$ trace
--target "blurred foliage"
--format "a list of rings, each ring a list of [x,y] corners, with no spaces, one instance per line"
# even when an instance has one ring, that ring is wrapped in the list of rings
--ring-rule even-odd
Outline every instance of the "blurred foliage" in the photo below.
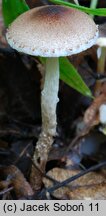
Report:
[[[93,97],[91,92],[90,90],[82,79],[81,77],[75,68],[70,62],[67,58],[63,57],[61,57],[59,61],[60,61],[60,79],[62,80],[68,85],[82,94],[86,96]]]
[[[4,21],[6,27],[18,16],[24,12],[28,10],[29,10],[29,8],[25,1],[26,0],[2,0],[2,9]]]
[[[84,12],[94,15],[102,16],[106,16],[106,8],[97,8],[95,9],[82,6],[74,4],[67,2],[65,2],[61,0],[49,0],[49,1],[54,3],[57,4],[67,6],[73,8],[78,9]]]

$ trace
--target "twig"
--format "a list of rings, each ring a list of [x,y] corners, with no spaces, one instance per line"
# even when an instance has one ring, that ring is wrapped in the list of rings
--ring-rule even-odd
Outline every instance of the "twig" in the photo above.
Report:
[[[24,134],[22,130],[22,132],[17,130],[12,129],[8,129],[6,130],[0,129],[0,137],[11,135],[16,136],[14,137],[25,138],[37,138],[37,135],[32,132],[29,133],[24,131]]]
[[[31,143],[31,141],[23,150],[20,154],[18,158],[17,160],[16,158],[16,162],[15,160],[14,165],[16,165],[22,157],[22,156],[26,154],[28,148],[30,147]]]
[[[0,192],[0,195],[4,195],[6,193],[11,191],[12,189],[13,191],[13,187],[9,187],[11,188],[4,189],[4,190]]]

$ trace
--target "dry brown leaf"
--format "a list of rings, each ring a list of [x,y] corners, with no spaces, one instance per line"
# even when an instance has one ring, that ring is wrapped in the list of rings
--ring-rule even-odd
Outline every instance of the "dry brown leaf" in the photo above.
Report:
[[[90,106],[86,111],[84,115],[84,122],[87,126],[91,126],[99,123],[99,118],[97,118],[97,117],[99,113],[99,109],[102,104],[106,103],[106,95],[104,94],[100,94],[97,98],[96,97]]]
[[[67,185],[67,187],[64,187],[60,188],[53,192],[53,195],[57,198],[61,199],[65,197],[66,197],[71,200],[71,199],[75,200],[76,199],[84,199],[82,200],[91,199],[106,199],[106,171],[102,170],[104,171],[99,172],[95,172],[89,173],[81,177]],[[79,173],[79,171],[77,170],[68,170],[57,168],[55,168],[53,169],[47,173],[49,176],[60,182],[61,182],[69,178],[70,177],[75,175]],[[44,177],[43,181],[46,188],[53,186],[53,183],[49,180],[45,178]]]
[[[10,166],[9,166],[3,169],[4,174],[10,177],[9,180],[1,181],[0,186],[0,187],[4,185],[4,187],[7,183],[7,185],[11,185],[13,188],[15,192],[17,197],[20,198],[29,196],[33,196],[34,193],[30,185],[26,179],[25,178],[23,174],[16,166],[12,165]]]
[[[82,137],[88,134],[92,128],[100,123],[101,123],[100,118],[100,109],[101,105],[106,105],[106,82],[105,82],[101,84],[99,91],[99,96],[96,96],[89,107],[86,110],[84,114],[84,115],[83,119],[81,123],[83,126],[79,132],[77,133],[75,138],[73,139],[68,148],[68,152],[71,149],[77,144],[81,137]]]
[[[102,104],[106,104],[106,82],[104,82],[100,87],[100,91],[99,89],[100,93],[99,96],[95,97],[95,98],[91,104],[85,112],[84,115],[83,121],[85,125],[84,130],[83,132],[82,130],[82,134],[86,134],[86,130],[87,132],[87,133],[91,130],[93,126],[98,125],[100,122],[99,113],[100,115],[99,110],[99,109]]]

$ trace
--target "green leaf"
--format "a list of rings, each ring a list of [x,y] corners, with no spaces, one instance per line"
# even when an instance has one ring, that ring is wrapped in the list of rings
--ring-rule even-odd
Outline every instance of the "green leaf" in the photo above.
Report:
[[[14,21],[14,19],[18,18],[16,17],[18,16],[24,12],[28,10],[29,10],[29,8],[25,1],[26,0],[2,0],[2,10],[3,14],[4,22],[7,28],[9,24]]]
[[[67,85],[71,86],[71,87],[79,92],[84,95],[92,98],[93,97],[91,92],[90,90],[82,79],[78,72],[77,71],[74,67],[66,57],[62,57],[59,59],[60,63],[60,79],[64,81]]]
[[[102,16],[106,16],[106,8],[97,8],[95,9],[82,6],[74,4],[67,2],[66,2],[59,0],[49,0],[49,1],[54,3],[57,4],[68,6],[72,8],[78,9],[84,12],[94,15]]]

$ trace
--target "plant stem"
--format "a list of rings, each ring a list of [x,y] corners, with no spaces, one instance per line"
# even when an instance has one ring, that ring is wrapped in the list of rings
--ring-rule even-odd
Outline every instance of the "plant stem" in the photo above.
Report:
[[[95,9],[96,9],[98,2],[98,0],[91,0],[90,8]],[[94,15],[90,15],[92,16],[93,19],[94,17]]]
[[[98,1],[99,0],[91,0],[90,8],[95,9],[97,7]]]
[[[79,1],[78,0],[74,0],[75,4],[79,5]]]

